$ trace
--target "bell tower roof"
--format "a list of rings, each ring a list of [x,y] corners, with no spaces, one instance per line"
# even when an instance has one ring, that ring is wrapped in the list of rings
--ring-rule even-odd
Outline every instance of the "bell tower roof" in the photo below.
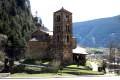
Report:
[[[62,7],[61,9],[55,12],[55,13],[59,12],[63,12],[67,13],[72,14],[71,12],[67,10]]]

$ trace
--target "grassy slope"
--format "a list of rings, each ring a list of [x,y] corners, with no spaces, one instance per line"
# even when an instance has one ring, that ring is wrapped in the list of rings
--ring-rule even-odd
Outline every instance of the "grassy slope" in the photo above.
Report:
[[[49,73],[45,72],[31,73],[24,73],[26,72],[22,73],[16,73],[9,76],[11,77],[15,77],[20,78],[23,77],[21,78],[28,77],[26,78],[35,77],[55,77],[60,76],[58,77],[69,76],[74,76],[87,75],[100,75],[104,73],[102,73],[93,71],[86,69],[82,66],[77,67],[77,65],[70,65],[72,66],[68,66],[61,71],[60,71],[57,73]],[[39,68],[27,67],[27,69],[37,71],[41,71],[41,69]]]

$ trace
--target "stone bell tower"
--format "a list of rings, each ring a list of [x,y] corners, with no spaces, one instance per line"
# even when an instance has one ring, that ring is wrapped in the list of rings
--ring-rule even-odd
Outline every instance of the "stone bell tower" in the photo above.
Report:
[[[54,55],[54,59],[60,61],[60,64],[66,65],[71,63],[73,59],[71,58],[73,58],[72,55],[72,13],[68,11],[63,8],[59,10],[55,12],[54,11],[53,20],[54,20],[53,23],[53,46],[54,50],[53,51]]]

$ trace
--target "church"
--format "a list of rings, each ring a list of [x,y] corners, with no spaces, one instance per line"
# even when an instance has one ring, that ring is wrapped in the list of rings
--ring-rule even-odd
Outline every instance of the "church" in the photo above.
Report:
[[[73,39],[72,30],[72,13],[63,8],[61,8],[61,9],[55,12],[54,11],[53,18],[53,32],[50,32],[44,29],[43,24],[42,26],[42,22],[43,21],[39,20],[41,23],[39,26],[38,24],[38,29],[34,32],[32,33],[31,38],[28,43],[28,44],[27,48],[28,47],[26,55],[27,58],[36,59],[46,59],[51,58],[55,60],[56,61],[60,61],[60,65],[61,64],[65,65],[70,64],[74,62],[73,59],[73,49],[77,48],[76,47],[76,41],[74,37]]]

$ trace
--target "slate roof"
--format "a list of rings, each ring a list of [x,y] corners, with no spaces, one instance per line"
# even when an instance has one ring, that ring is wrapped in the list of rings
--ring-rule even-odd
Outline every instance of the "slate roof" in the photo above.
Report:
[[[72,14],[72,13],[62,7],[61,9],[55,12],[55,13],[58,12],[65,12],[71,14]]]

